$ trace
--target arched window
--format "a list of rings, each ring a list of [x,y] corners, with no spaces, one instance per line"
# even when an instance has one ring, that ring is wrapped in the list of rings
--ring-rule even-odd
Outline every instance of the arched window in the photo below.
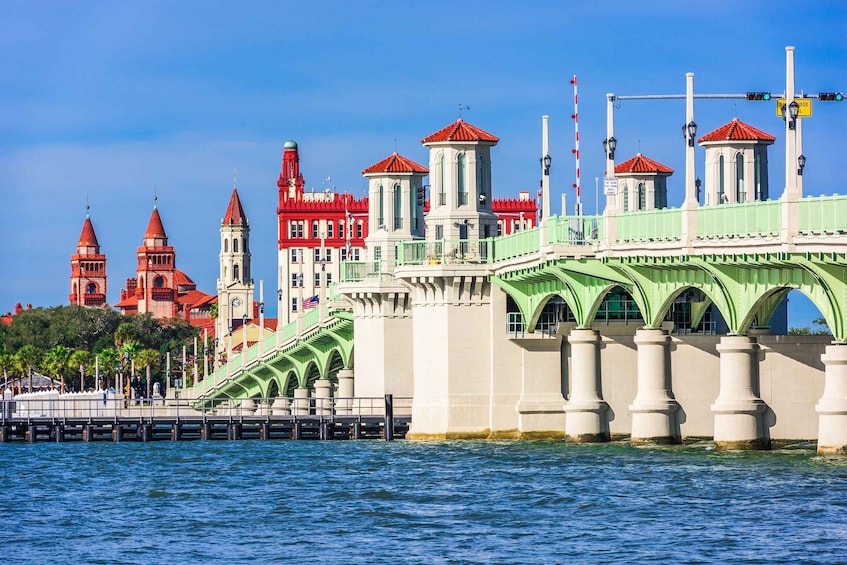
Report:
[[[225,238],[223,243],[224,251],[226,254],[228,251],[228,240],[226,239]]]
[[[154,288],[163,288],[164,286],[165,281],[163,277],[161,276],[156,276],[153,283]]]
[[[234,240],[233,238],[233,251],[234,253],[238,253],[239,251],[239,241],[236,237]]]
[[[393,202],[394,224],[394,228],[395,230],[403,228],[402,207],[402,191],[400,183],[394,185],[393,190]]]
[[[719,184],[718,203],[724,203],[726,199],[725,190],[725,166],[724,157],[722,154],[719,158]]]
[[[482,196],[486,196],[485,179],[484,156],[477,156],[477,189],[478,195]]]
[[[378,190],[378,210],[377,229],[381,228],[384,224],[384,189],[381,183]]]
[[[639,210],[646,210],[646,186],[643,182],[638,184],[637,188],[638,194],[638,201],[637,205]]]
[[[442,206],[446,204],[445,179],[445,157],[442,152],[440,159],[440,163],[438,167],[439,200],[438,205]]]
[[[95,294],[97,290],[96,284],[90,281],[87,285],[86,290],[86,294]]]
[[[240,265],[237,264],[233,265],[233,279],[236,281],[240,281],[240,275],[239,266]]]
[[[629,209],[629,191],[627,183],[624,183],[622,188],[623,194],[623,212],[627,212]]]
[[[457,160],[457,205],[461,206],[463,205],[467,205],[468,193],[467,195],[466,170],[466,157],[464,153],[459,153]]]
[[[738,153],[736,156],[736,202],[741,203],[746,201],[746,197],[744,177],[744,158],[742,153]]]

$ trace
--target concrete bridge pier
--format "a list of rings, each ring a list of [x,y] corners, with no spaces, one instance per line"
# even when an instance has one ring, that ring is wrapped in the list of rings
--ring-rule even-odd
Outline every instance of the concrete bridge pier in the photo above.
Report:
[[[573,329],[568,337],[571,351],[570,384],[569,400],[565,408],[566,414],[565,435],[567,441],[581,443],[610,441],[608,417],[608,404],[602,399],[600,381],[600,348],[602,339],[597,331],[589,329]]]
[[[271,414],[276,416],[279,415],[291,415],[291,408],[289,399],[282,397],[276,397],[270,408]]]
[[[317,415],[332,415],[331,382],[329,379],[319,379],[315,381],[313,394],[315,402],[316,412]]]
[[[759,348],[754,338],[737,335],[722,336],[720,343],[716,347],[720,355],[720,388],[718,397],[711,407],[714,417],[714,441],[717,449],[732,449],[745,450],[766,449],[770,448],[770,441],[764,428],[763,415],[767,407],[764,401],[758,395],[758,364],[757,359]]]
[[[815,408],[819,415],[818,438],[818,454],[847,455],[847,345],[827,345],[825,354],[820,357],[825,365],[824,380],[824,392]]]
[[[676,415],[679,405],[673,397],[671,390],[669,369],[668,346],[670,339],[664,330],[657,328],[644,328],[636,331],[634,341],[637,346],[637,391],[635,399],[629,409],[632,414],[632,423],[631,440],[632,445],[656,445],[681,443],[681,435]]]
[[[521,438],[563,438],[565,433],[565,402],[562,392],[561,357],[561,336],[550,337],[535,335],[531,338],[512,340],[521,347],[522,390],[520,399],[516,407],[518,414],[518,430]]]
[[[291,410],[292,415],[309,415],[310,410],[309,403],[309,389],[305,387],[298,387],[294,389],[294,397]]]
[[[354,392],[354,369],[340,369],[337,375],[338,380],[336,406],[335,404],[336,413],[340,415],[352,413]]]

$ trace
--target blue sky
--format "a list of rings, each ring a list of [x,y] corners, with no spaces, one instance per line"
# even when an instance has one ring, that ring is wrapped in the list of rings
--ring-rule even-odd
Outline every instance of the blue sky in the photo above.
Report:
[[[646,2],[507,2],[490,0],[474,2],[86,2],[4,2],[0,22],[0,178],[8,233],[0,252],[0,313],[19,302],[42,306],[67,304],[69,265],[85,216],[86,199],[102,250],[108,255],[109,301],[115,303],[126,278],[134,275],[136,253],[151,213],[155,186],[163,224],[177,252],[177,266],[212,294],[218,274],[219,230],[237,167],[239,192],[251,222],[254,275],[273,294],[277,259],[275,207],[283,141],[292,138],[300,143],[301,165],[309,189],[335,188],[362,196],[367,185],[359,172],[395,150],[425,165],[428,156],[419,139],[457,119],[459,103],[471,106],[464,119],[500,137],[492,163],[495,195],[506,196],[537,188],[542,114],[550,114],[554,209],[565,190],[572,208],[574,173],[571,77],[579,75],[581,158],[585,213],[594,212],[594,178],[604,176],[605,94],[684,94],[686,72],[695,72],[695,93],[727,93],[785,89],[785,45],[796,45],[796,86],[809,92],[847,90],[847,3],[842,1]],[[624,102],[615,114],[619,161],[640,152],[678,171],[669,182],[669,206],[681,204],[684,178],[683,101]],[[847,103],[815,103],[813,118],[804,122],[805,194],[843,193],[843,132],[847,130]],[[778,196],[784,183],[782,125],[771,102],[698,101],[694,112],[702,135],[736,117],[778,137],[770,152],[771,193]],[[789,308],[793,325],[804,325],[819,314],[794,292]],[[703,178],[703,149],[697,148],[697,174]]]

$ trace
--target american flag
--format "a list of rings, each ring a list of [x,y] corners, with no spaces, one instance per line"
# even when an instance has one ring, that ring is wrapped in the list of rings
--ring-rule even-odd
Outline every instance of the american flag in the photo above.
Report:
[[[303,310],[308,309],[316,307],[319,305],[319,297],[320,296],[316,295],[311,297],[304,300],[303,303]]]

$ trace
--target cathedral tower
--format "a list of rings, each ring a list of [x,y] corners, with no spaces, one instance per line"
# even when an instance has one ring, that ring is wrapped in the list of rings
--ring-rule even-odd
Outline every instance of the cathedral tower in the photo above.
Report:
[[[106,304],[107,287],[106,266],[106,256],[100,252],[100,247],[89,215],[87,212],[77,247],[76,252],[71,258],[71,280],[69,300],[71,304],[85,306],[102,306]]]
[[[218,316],[216,320],[215,335],[222,337],[230,335],[236,328],[240,328],[245,318],[250,321],[253,317],[254,301],[254,286],[251,273],[251,256],[249,244],[249,222],[245,214],[236,188],[234,187],[220,230],[221,241],[220,252],[220,275],[217,283],[218,305]],[[222,338],[218,345],[220,351],[226,346]]]

